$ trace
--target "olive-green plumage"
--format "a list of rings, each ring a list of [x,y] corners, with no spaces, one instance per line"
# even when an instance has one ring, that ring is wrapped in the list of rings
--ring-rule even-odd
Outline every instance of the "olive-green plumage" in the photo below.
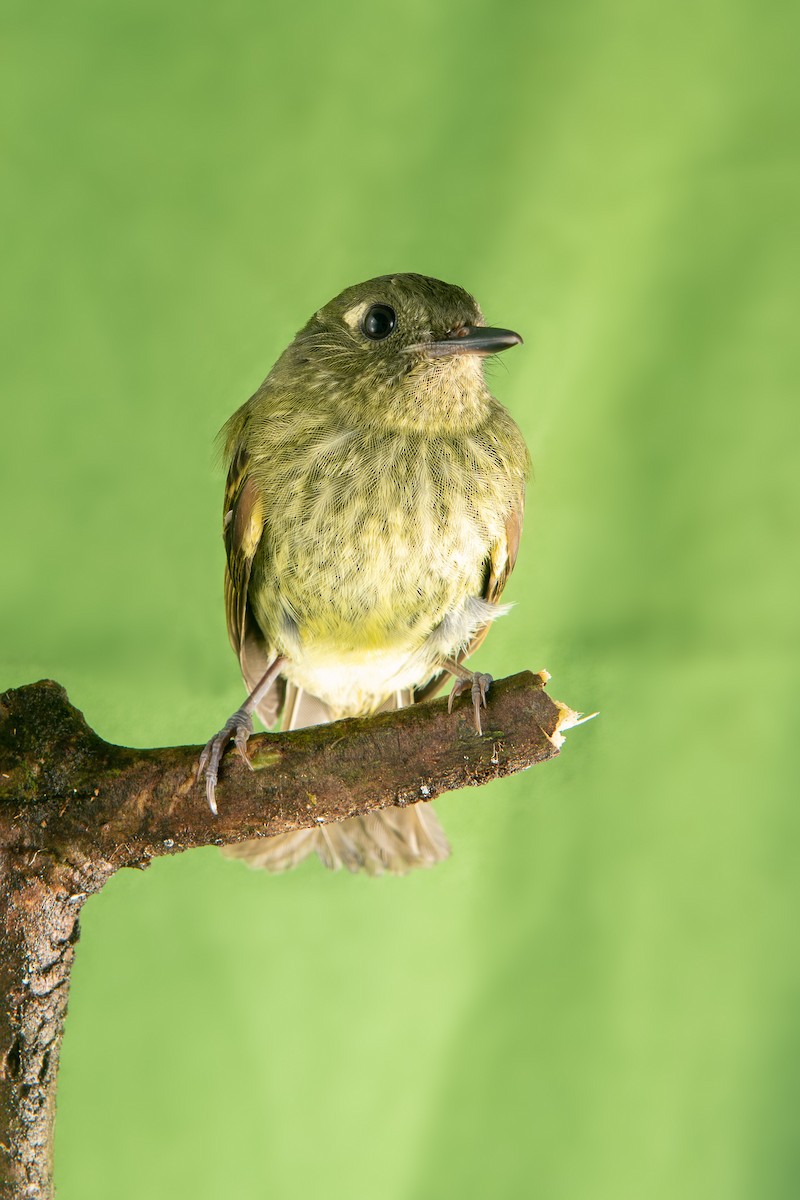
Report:
[[[496,604],[517,553],[529,460],[520,430],[485,385],[482,357],[522,339],[506,330],[486,330],[477,303],[462,289],[416,274],[380,277],[347,289],[314,315],[281,356],[255,395],[230,418],[222,432],[229,472],[225,506],[226,603],[229,632],[248,686],[253,689],[271,660],[282,655],[281,675],[258,711],[271,724],[282,702],[293,708],[287,724],[305,724],[298,701],[301,692],[324,703],[316,718],[367,714],[383,706],[406,702],[442,673],[444,660],[463,659],[502,610]],[[439,853],[426,854],[416,833],[400,837],[401,851],[331,847],[341,833],[358,837],[370,824],[362,821],[248,845],[244,855],[269,867],[288,865],[315,847],[330,865],[398,870],[443,856],[447,845],[439,835]],[[415,808],[411,824],[429,825]]]

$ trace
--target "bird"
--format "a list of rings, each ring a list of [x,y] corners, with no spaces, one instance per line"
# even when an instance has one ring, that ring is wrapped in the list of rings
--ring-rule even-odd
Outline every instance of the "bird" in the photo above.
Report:
[[[476,735],[493,678],[463,665],[495,620],[511,608],[498,602],[519,552],[530,457],[520,428],[485,383],[485,359],[523,342],[514,330],[486,326],[478,302],[463,288],[421,274],[401,273],[376,277],[347,288],[314,314],[279,358],[255,394],[232,415],[219,433],[227,474],[223,514],[225,608],[229,637],[249,693],[247,699],[203,749],[198,769],[211,811],[217,813],[216,789],[222,756],[232,742],[246,762],[254,711],[268,729],[281,717],[283,730],[395,709],[426,700],[454,678],[448,706],[469,691]],[[430,803],[422,803],[238,844],[223,852],[273,872],[291,868],[315,851],[327,868],[398,874],[440,862],[451,850]]]

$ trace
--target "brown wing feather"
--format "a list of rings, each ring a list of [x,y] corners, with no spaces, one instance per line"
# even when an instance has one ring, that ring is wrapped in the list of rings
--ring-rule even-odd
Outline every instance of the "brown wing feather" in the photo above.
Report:
[[[498,602],[516,562],[521,538],[523,518],[523,507],[521,502],[519,507],[512,510],[505,524],[505,537],[493,546],[487,564],[486,578],[483,590],[483,598],[492,604]],[[490,626],[486,625],[477,633],[459,659],[460,661],[474,653],[484,639]]]
[[[238,655],[244,639],[249,583],[253,559],[263,531],[263,507],[257,487],[248,474],[249,456],[243,449],[235,454],[229,471],[226,488],[223,524],[223,536],[226,553],[225,603],[228,632],[234,649]]]
[[[249,585],[253,561],[264,531],[264,512],[263,499],[255,482],[249,475],[249,454],[240,447],[234,455],[228,475],[225,496],[223,531],[226,554],[224,590],[227,627],[231,644],[239,659],[243,676],[249,691],[253,690],[268,668],[272,654],[256,621],[249,603]],[[266,725],[272,725],[277,718],[283,700],[284,684],[280,678],[258,706],[259,715]]]
[[[505,525],[505,535],[491,549],[486,566],[486,575],[481,597],[491,603],[497,603],[516,562],[521,538],[524,509],[524,499],[520,497],[518,505],[511,510]],[[429,699],[436,695],[451,677],[446,671],[434,677],[420,689],[415,689],[413,701],[418,702]],[[457,661],[462,662],[478,648],[485,638],[490,626],[488,624],[477,632],[470,643],[458,656]]]

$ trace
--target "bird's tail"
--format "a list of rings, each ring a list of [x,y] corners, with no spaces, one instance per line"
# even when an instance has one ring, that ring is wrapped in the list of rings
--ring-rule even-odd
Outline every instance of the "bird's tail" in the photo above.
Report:
[[[450,848],[441,826],[430,804],[422,802],[402,808],[389,808],[318,827],[240,843],[222,850],[226,856],[244,859],[250,866],[275,872],[292,869],[314,851],[327,868],[337,870],[344,867],[353,873],[362,870],[371,875],[387,873],[402,875],[414,868],[432,866],[449,856]],[[333,719],[330,709],[320,700],[287,682],[282,728],[288,730],[326,723]],[[410,692],[393,694],[380,711],[393,710],[411,703]]]

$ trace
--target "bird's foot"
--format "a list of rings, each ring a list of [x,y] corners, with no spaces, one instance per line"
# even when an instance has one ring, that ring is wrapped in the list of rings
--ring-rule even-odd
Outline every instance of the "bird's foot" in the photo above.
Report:
[[[481,707],[487,708],[486,695],[493,681],[492,676],[484,673],[475,672],[464,678],[458,678],[449,696],[448,703],[448,711],[452,712],[453,704],[456,698],[467,690],[471,690],[474,714],[474,721],[477,734],[482,735],[482,729],[480,711]]]
[[[219,768],[222,757],[229,742],[233,741],[240,755],[249,768],[253,769],[246,752],[247,741],[254,730],[249,708],[242,707],[231,716],[220,731],[207,743],[201,754],[196,774],[196,782],[205,777],[206,795],[211,812],[216,815],[217,809],[215,794]]]

